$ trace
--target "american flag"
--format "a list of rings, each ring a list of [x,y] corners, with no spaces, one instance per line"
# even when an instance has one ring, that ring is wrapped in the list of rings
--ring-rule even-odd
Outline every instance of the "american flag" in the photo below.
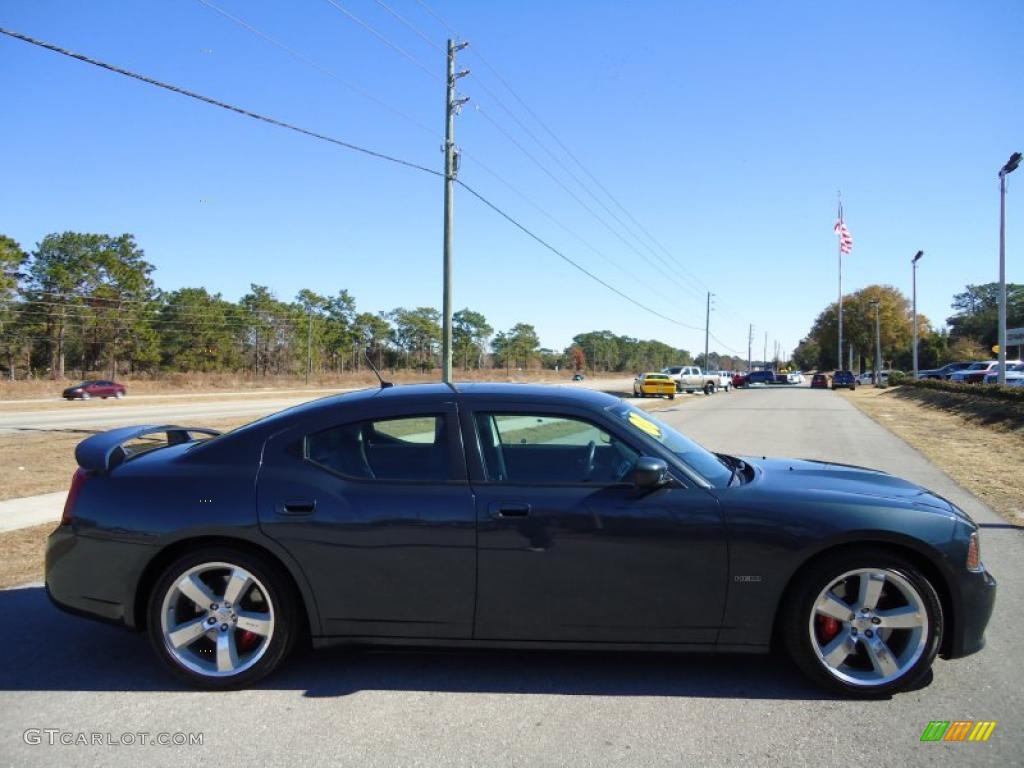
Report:
[[[839,212],[839,216],[834,226],[834,231],[839,238],[840,248],[840,252],[844,254],[850,253],[852,249],[853,241],[852,235],[844,223],[842,213],[842,208],[840,207]]]

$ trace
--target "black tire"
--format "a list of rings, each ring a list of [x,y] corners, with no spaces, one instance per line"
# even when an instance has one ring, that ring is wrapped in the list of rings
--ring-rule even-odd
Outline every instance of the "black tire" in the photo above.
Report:
[[[639,397],[639,396],[636,390],[634,389],[633,393],[633,397],[635,398]]]
[[[894,554],[858,549],[844,552],[816,561],[800,574],[787,596],[780,613],[779,636],[793,661],[809,679],[826,689],[838,692],[852,698],[880,698],[917,685],[928,674],[942,641],[943,615],[942,604],[932,583],[912,562]],[[869,681],[852,682],[840,678],[817,653],[812,642],[812,625],[815,603],[821,593],[845,574],[861,569],[869,569],[891,575],[876,605],[892,599],[897,608],[903,597],[895,579],[901,579],[914,590],[927,616],[927,627],[920,630],[920,635],[913,644],[900,633],[911,634],[911,630],[891,630],[887,641],[905,641],[906,667],[897,678],[875,684]],[[867,664],[864,646],[873,625],[868,622],[868,628],[854,644],[853,664]],[[829,639],[837,639],[841,633],[855,633],[851,622],[843,622]],[[886,645],[886,650],[894,655],[897,651]],[[863,618],[862,622],[875,621]]]
[[[704,387],[703,391],[705,396],[709,396],[715,392],[715,387],[713,383],[707,383]]]
[[[226,690],[248,687],[275,670],[292,649],[298,629],[297,622],[299,597],[295,593],[288,578],[279,566],[256,555],[226,547],[207,547],[186,553],[170,564],[158,578],[148,598],[147,615],[147,631],[151,645],[164,666],[175,676],[194,687],[215,690]],[[255,588],[269,605],[269,614],[272,618],[272,630],[257,658],[247,667],[234,674],[202,673],[189,668],[173,656],[165,639],[162,617],[165,600],[183,575],[190,570],[208,564],[223,564],[245,571],[255,579],[256,586],[239,594],[239,605],[244,595],[252,595]],[[244,638],[235,634],[243,629],[228,629],[233,638],[232,645],[235,649]],[[187,608],[191,603],[185,598],[179,598],[183,603]],[[215,624],[208,632],[218,634]],[[191,642],[201,642],[203,635]],[[196,617],[202,617],[202,612],[196,611]],[[216,569],[211,569],[216,580]],[[234,606],[239,613],[244,609]]]
[[[675,398],[675,394],[670,394],[669,397],[670,400],[674,400]]]

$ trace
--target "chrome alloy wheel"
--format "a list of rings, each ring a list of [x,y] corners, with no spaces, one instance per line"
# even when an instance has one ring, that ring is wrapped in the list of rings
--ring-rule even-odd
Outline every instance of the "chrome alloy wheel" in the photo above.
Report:
[[[887,569],[872,568],[851,570],[840,575],[821,591],[814,602],[808,623],[811,645],[818,659],[831,675],[845,683],[866,688],[884,685],[902,677],[914,666],[924,653],[930,634],[929,618],[924,599],[915,587],[898,572]]]
[[[165,648],[174,660],[183,667],[197,674],[209,677],[226,677],[239,674],[257,664],[269,647],[275,629],[275,611],[266,588],[255,576],[239,566],[224,562],[210,562],[194,566],[183,572],[166,592],[161,609],[161,629]]]

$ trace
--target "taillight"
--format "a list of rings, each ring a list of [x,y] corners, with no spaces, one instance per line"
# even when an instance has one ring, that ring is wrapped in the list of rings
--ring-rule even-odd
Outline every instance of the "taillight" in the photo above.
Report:
[[[78,495],[88,476],[84,468],[79,467],[73,475],[67,498],[65,503],[60,525],[70,525],[73,519],[74,508]]]
[[[969,571],[973,571],[977,572],[982,570],[982,566],[980,554],[980,547],[979,536],[977,532],[973,532],[970,536],[966,560],[966,567]]]

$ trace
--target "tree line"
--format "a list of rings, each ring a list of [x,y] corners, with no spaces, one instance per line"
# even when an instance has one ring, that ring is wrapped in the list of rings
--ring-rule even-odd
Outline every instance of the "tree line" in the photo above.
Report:
[[[810,331],[793,353],[793,363],[797,368],[827,370],[846,367],[852,346],[855,370],[874,369],[876,325],[874,302],[878,301],[878,315],[883,360],[886,368],[912,370],[913,309],[911,300],[893,286],[871,285],[843,297],[843,359],[837,366],[838,304],[834,301],[818,315]],[[924,315],[918,313],[919,369],[939,367],[949,362],[993,359],[998,337],[998,283],[968,285],[964,291],[954,295],[950,306],[955,311],[946,321],[948,328],[935,329]],[[1007,307],[1008,327],[1024,327],[1024,284],[1007,284]]]
[[[171,372],[234,372],[257,376],[338,373],[361,370],[368,355],[379,368],[431,371],[441,365],[441,313],[432,307],[399,308],[379,312],[358,311],[355,297],[345,288],[330,295],[303,288],[290,302],[277,298],[268,286],[254,285],[236,302],[197,286],[164,291],[154,283],[154,268],[132,236],[66,232],[46,235],[31,253],[10,237],[0,235],[0,372],[8,378],[149,375]],[[550,369],[611,372],[638,372],[694,362],[689,352],[656,340],[642,340],[605,331],[582,332],[563,350],[542,348],[534,326],[524,321],[496,332],[481,311],[465,308],[453,314],[453,365],[465,369]],[[746,363],[726,356],[710,355],[712,367],[745,368]]]

